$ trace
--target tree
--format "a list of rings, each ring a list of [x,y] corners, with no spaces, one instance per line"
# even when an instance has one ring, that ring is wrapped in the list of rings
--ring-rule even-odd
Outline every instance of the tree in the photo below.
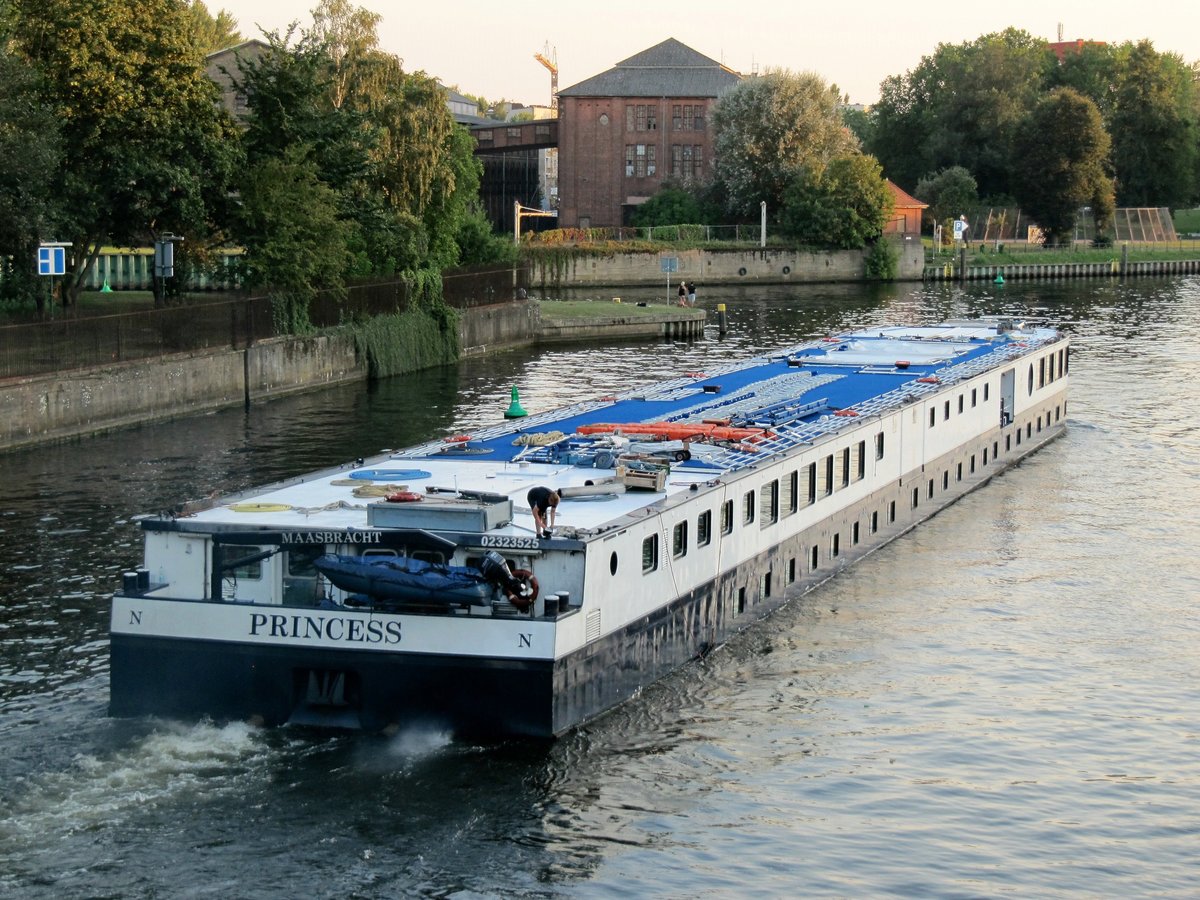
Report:
[[[858,149],[857,141],[845,127],[839,109],[840,93],[813,73],[794,74],[785,70],[772,70],[758,78],[742,80],[719,99],[713,111],[715,177],[722,185],[731,214],[741,217],[757,216],[761,200],[773,207],[789,184],[804,171],[818,177],[830,160]]]
[[[191,0],[188,10],[192,26],[192,41],[203,56],[242,43],[243,39],[237,28],[237,22],[229,12],[221,10],[214,17],[209,11],[205,3],[200,0]]]
[[[1043,93],[1046,80],[1057,61],[1044,41],[1012,28],[959,45],[939,45],[932,57],[924,57],[912,72],[884,80],[880,101],[873,109],[874,128],[868,148],[880,159],[887,174],[896,182],[909,185],[928,173],[959,164],[973,173],[984,196],[1010,193],[1011,140],[1018,124]]]
[[[1196,199],[1200,131],[1197,127],[1197,88],[1192,72],[1176,54],[1159,54],[1147,40],[1122,49],[1114,92],[1113,110],[1109,126],[1113,141],[1112,154],[1121,206],[1187,206]]]
[[[893,199],[878,161],[866,154],[852,153],[833,159],[819,174],[807,169],[799,174],[783,193],[778,221],[783,232],[805,243],[842,249],[859,249],[880,237],[893,212]]]
[[[1052,245],[1071,239],[1079,208],[1089,205],[1093,208],[1098,234],[1110,225],[1114,207],[1113,182],[1107,171],[1110,141],[1095,103],[1070,88],[1060,88],[1048,95],[1021,123],[1014,138],[1014,188],[1021,205],[1041,227],[1047,243]]]
[[[929,204],[926,214],[935,224],[960,215],[977,206],[979,202],[976,181],[966,169],[960,166],[953,166],[942,170],[919,181],[914,192],[916,197]]]
[[[637,207],[632,216],[632,225],[636,227],[650,227],[664,225],[698,224],[704,221],[699,203],[694,196],[683,188],[670,184],[665,184],[657,193],[644,203]]]
[[[0,158],[5,162],[0,167],[0,298],[22,302],[34,301],[40,311],[44,306],[47,287],[35,272],[36,249],[40,241],[55,238],[59,211],[55,203],[54,178],[63,154],[57,123],[49,106],[40,96],[35,73],[28,64],[8,53],[0,42]]]
[[[193,43],[188,8],[175,0],[148,0],[137,4],[103,0],[16,0],[13,47],[40,74],[39,93],[60,125],[63,155],[56,189],[63,211],[59,227],[73,244],[73,266],[64,283],[63,303],[73,303],[102,244],[142,244],[165,231],[189,234],[206,232],[213,226],[212,205],[225,196],[238,158],[234,126],[217,102],[216,88],[203,71],[201,54]]]

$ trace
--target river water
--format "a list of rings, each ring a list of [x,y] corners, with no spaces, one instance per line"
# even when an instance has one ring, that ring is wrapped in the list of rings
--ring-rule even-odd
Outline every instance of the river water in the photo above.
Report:
[[[357,385],[0,456],[0,895],[18,897],[625,897],[629,896],[1190,897],[1200,895],[1200,541],[1200,432],[1196,412],[1200,358],[1200,279],[925,287],[703,288],[700,305],[728,304],[731,333],[723,340],[530,349],[366,386]],[[1057,320],[1073,337],[1070,425],[1066,436],[922,526],[587,728],[550,745],[467,746],[438,733],[406,732],[390,737],[107,718],[107,604],[122,572],[139,562],[140,538],[131,516],[499,420],[515,384],[529,412],[851,326],[998,313]],[[622,291],[626,302],[660,293]]]

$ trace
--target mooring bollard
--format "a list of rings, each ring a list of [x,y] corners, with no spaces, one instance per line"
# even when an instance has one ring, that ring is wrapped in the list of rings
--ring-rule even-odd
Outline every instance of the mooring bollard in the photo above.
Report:
[[[718,331],[719,335],[725,335],[727,331],[726,305],[723,302],[717,305],[717,311]]]

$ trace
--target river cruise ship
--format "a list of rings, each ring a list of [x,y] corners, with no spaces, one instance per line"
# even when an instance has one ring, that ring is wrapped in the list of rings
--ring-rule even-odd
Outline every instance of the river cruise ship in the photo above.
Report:
[[[111,604],[111,714],[203,718],[379,730],[421,723],[466,737],[553,737],[598,716],[971,491],[1064,431],[1070,352],[1065,337],[1051,328],[993,319],[860,330],[697,371],[660,376],[653,384],[528,417],[516,397],[504,421],[470,434],[432,436],[427,443],[139,520],[145,537],[144,566],[126,574]],[[554,522],[538,529],[527,498],[536,487],[555,492]]]

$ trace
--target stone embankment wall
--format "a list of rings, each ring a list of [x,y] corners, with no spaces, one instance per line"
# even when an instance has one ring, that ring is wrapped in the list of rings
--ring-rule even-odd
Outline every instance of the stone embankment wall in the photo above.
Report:
[[[532,283],[539,286],[564,285],[592,285],[617,286],[662,284],[664,276],[660,260],[671,255],[678,260],[678,268],[672,275],[672,281],[697,281],[703,284],[771,284],[863,281],[867,251],[848,251],[810,252],[766,248],[757,250],[718,251],[697,249],[668,253],[614,253],[609,255],[571,254],[550,252],[533,255]],[[924,267],[924,250],[917,236],[905,236],[892,242],[899,256],[897,280],[921,280]]]

